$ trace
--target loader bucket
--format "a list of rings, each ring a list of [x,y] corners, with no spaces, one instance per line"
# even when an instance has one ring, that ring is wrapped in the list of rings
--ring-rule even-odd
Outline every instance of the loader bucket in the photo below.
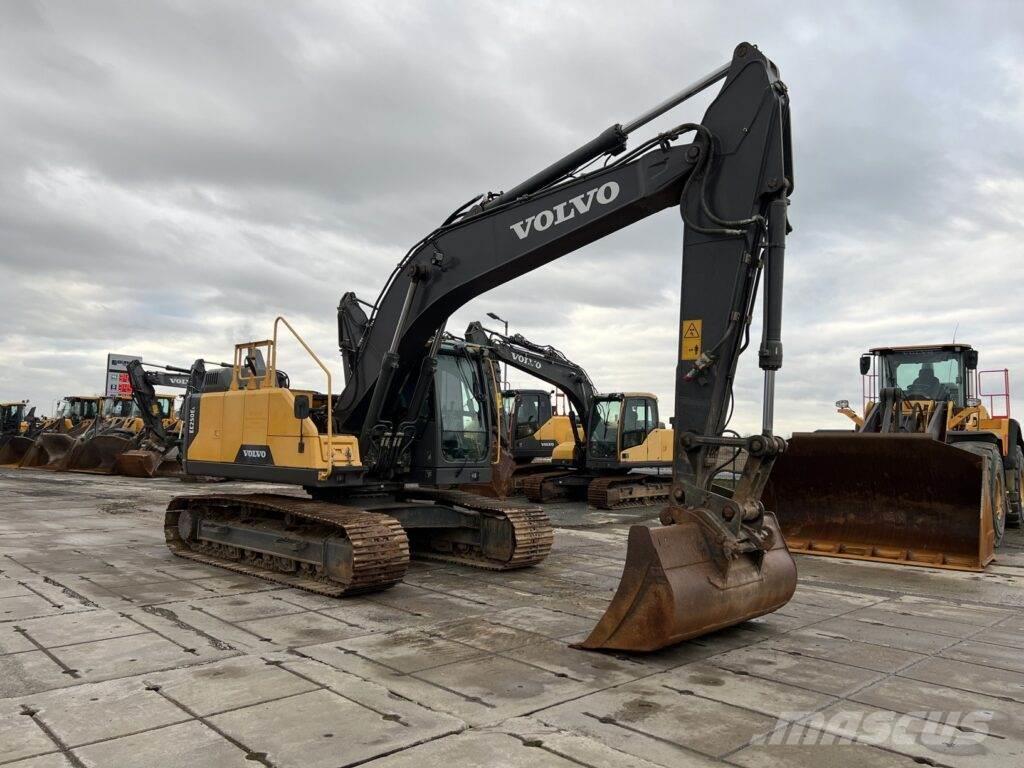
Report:
[[[5,467],[17,467],[34,444],[36,438],[30,438],[22,436],[11,436],[0,448],[0,466]]]
[[[60,469],[101,474],[110,474],[114,472],[115,463],[120,455],[130,446],[132,439],[130,435],[112,433],[114,434],[101,434],[90,438],[82,439],[68,452],[67,456]]]
[[[24,468],[36,468],[54,470],[58,468],[77,439],[66,433],[48,433],[44,432],[39,435],[25,454],[18,466]]]
[[[980,456],[922,434],[800,433],[793,435],[784,454],[777,459],[762,499],[775,512],[788,545],[792,552],[961,570],[981,571],[994,557],[994,534],[986,464]]]
[[[573,647],[596,650],[653,651],[739,623],[778,609],[789,601],[796,587],[796,566],[786,548],[774,517],[765,512],[765,523],[773,532],[773,543],[760,562],[758,557],[745,554],[727,560],[710,532],[696,515],[681,523],[652,528],[639,525],[630,528],[624,571],[616,593],[602,618],[585,641]]]

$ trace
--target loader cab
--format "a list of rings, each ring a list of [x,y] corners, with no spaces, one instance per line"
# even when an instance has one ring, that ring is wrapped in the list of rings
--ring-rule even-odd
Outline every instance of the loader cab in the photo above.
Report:
[[[22,431],[23,423],[25,420],[25,414],[26,402],[12,402],[10,403],[0,403],[0,433],[7,434],[14,434]]]
[[[422,435],[412,446],[409,479],[414,482],[449,484],[487,482],[490,478],[492,413],[497,412],[491,381],[486,374],[480,354],[461,342],[445,342],[438,351],[437,363],[430,395],[424,404]],[[407,402],[412,397],[411,383],[399,400]]]
[[[77,397],[66,397],[57,411],[57,417],[70,420],[73,425],[89,419],[95,419],[99,412],[101,399],[97,398]]]
[[[108,418],[128,418],[138,415],[136,406],[131,398],[115,397],[106,400],[103,415]]]
[[[622,452],[643,444],[649,435],[659,427],[657,397],[648,393],[617,393],[597,397],[593,402],[587,428],[587,463],[597,467],[620,464]]]
[[[977,351],[965,344],[950,344],[913,347],[889,347],[872,349],[869,354],[871,365],[866,365],[863,359],[861,365],[862,371],[867,367],[866,376],[874,376],[880,388],[899,388],[908,401],[951,401],[957,409],[965,407],[968,399],[974,396],[972,371],[977,368]]]
[[[554,415],[550,393],[544,390],[520,389],[502,391],[502,407],[505,427],[511,439],[513,456],[517,459],[529,460],[538,457],[549,456],[559,441],[554,436],[548,437],[541,433],[542,428],[549,423]]]

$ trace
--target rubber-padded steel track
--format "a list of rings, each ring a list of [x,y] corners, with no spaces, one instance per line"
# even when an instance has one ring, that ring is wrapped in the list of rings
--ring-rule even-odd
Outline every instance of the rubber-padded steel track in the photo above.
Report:
[[[168,506],[165,518],[165,536],[168,547],[175,555],[324,595],[338,596],[383,590],[403,580],[410,559],[408,538],[398,521],[388,515],[366,511],[333,503],[269,494],[236,495],[204,494],[174,497]],[[345,537],[352,546],[351,580],[346,584],[331,580],[321,574],[283,572],[269,568],[265,559],[232,559],[219,554],[220,545],[206,545],[202,542],[187,542],[181,538],[178,525],[180,516],[185,511],[243,518],[251,515],[265,522],[277,518],[282,521],[285,515],[332,529],[332,535]]]
[[[546,558],[553,544],[553,531],[549,518],[542,508],[483,496],[463,491],[428,488],[410,488],[402,493],[403,498],[427,500],[463,508],[494,519],[505,520],[511,528],[511,535],[514,547],[510,558],[504,561],[497,561],[478,552],[469,551],[463,553],[415,550],[413,554],[418,558],[455,563],[492,570],[510,570],[526,567],[540,562]]]
[[[667,478],[654,475],[634,474],[626,474],[606,476],[594,479],[588,484],[587,491],[588,504],[599,509],[616,509],[643,506],[666,502],[669,494],[670,482]]]

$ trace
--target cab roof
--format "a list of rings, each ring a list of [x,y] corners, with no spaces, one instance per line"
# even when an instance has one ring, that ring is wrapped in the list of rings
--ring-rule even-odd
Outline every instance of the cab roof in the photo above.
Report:
[[[947,344],[917,345],[899,346],[877,347],[869,349],[869,354],[882,354],[892,352],[925,351],[940,351],[961,352],[974,349],[971,345],[962,343],[951,343]]]

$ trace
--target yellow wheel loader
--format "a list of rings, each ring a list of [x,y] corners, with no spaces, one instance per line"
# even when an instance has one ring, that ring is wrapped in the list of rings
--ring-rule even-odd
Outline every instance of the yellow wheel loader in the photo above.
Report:
[[[183,468],[188,473],[302,486],[308,498],[270,493],[183,495],[171,500],[165,519],[165,538],[174,554],[324,594],[341,595],[383,589],[403,579],[410,555],[498,570],[528,566],[546,558],[553,532],[542,508],[451,490],[456,485],[488,481],[492,465],[492,387],[483,357],[467,345],[445,340],[444,327],[451,315],[474,297],[662,210],[675,209],[684,220],[680,338],[677,354],[672,485],[660,527],[634,526],[630,531],[622,583],[605,615],[581,648],[650,651],[773,611],[788,601],[796,585],[795,567],[771,514],[760,501],[763,484],[785,442],[771,432],[775,371],[782,365],[781,301],[788,200],[793,187],[787,91],[775,66],[753,45],[741,43],[729,62],[632,121],[611,126],[590,142],[503,193],[480,195],[458,208],[403,256],[372,304],[345,293],[337,311],[345,387],[335,395],[331,370],[294,334],[323,375],[324,392],[294,388],[277,366],[278,329],[292,327],[278,317],[272,339],[238,346],[231,371],[207,376],[201,393],[187,395],[183,407]],[[746,343],[759,282],[764,286],[765,320],[759,359],[766,383],[762,433],[744,439],[726,432],[736,362]],[[719,81],[722,87],[699,123],[684,123],[627,149],[629,134]],[[730,497],[713,489],[705,461],[722,447],[747,453],[742,475]]]
[[[854,431],[826,431],[793,434],[786,453],[778,460],[765,493],[765,501],[775,510],[790,549],[800,553],[961,570],[981,570],[992,561],[1006,524],[1020,525],[1024,446],[1018,421],[1009,418],[1008,374],[1005,394],[1006,414],[994,417],[978,396],[977,351],[963,343],[939,345],[873,348],[860,359],[866,394],[863,416],[854,412],[846,401],[837,402],[838,410],[854,422]]]
[[[63,401],[56,414],[41,424],[39,430],[33,439],[24,441],[12,440],[7,447],[12,448],[5,464],[26,468],[34,468],[54,470],[59,468],[79,437],[87,433],[94,422],[102,415],[104,398],[97,396],[67,396]]]
[[[56,468],[60,470],[97,474],[112,474],[117,472],[117,466],[121,455],[130,449],[146,426],[142,411],[133,397],[105,398],[103,415],[94,421],[87,432],[80,435]],[[174,395],[157,395],[154,399],[161,420],[169,426],[178,420],[174,411]]]

